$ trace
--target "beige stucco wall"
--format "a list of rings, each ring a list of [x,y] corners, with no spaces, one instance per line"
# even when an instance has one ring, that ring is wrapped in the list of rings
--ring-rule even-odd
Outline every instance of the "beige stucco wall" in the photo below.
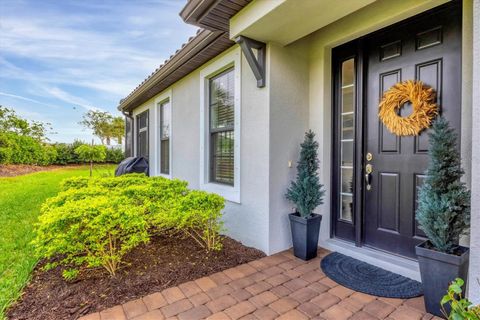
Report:
[[[225,211],[225,222],[228,234],[247,245],[254,246],[270,254],[289,248],[291,244],[288,215],[293,205],[285,200],[284,195],[291,180],[295,178],[295,167],[301,142],[305,131],[310,128],[317,134],[321,164],[320,175],[327,191],[324,204],[315,211],[324,215],[320,235],[320,245],[326,246],[330,235],[331,117],[331,52],[332,48],[439,5],[446,1],[390,0],[379,0],[340,20],[286,46],[271,41],[267,43],[267,84],[265,88],[257,88],[255,79],[243,55],[241,59],[241,199],[240,203],[228,202]],[[172,176],[188,181],[192,188],[199,188],[200,128],[200,71],[239,47],[234,47],[171,86],[172,112]],[[471,73],[467,73],[471,66],[472,56],[467,53],[463,55],[464,72],[462,98],[462,154],[467,175],[465,181],[470,182],[472,127],[471,113],[472,96]],[[471,47],[471,39],[468,32],[471,28],[471,6],[464,5],[464,51]],[[155,102],[153,98],[135,110],[134,115],[146,108],[155,109]],[[154,130],[150,130],[150,150],[155,153],[157,149],[154,137]],[[151,128],[156,125],[155,118],[150,116]],[[475,243],[480,243],[476,234]],[[289,168],[289,160],[293,166]]]
[[[245,59],[242,54],[241,63],[234,68],[244,68],[246,72],[241,72],[241,127],[240,152],[241,178],[240,203],[226,202],[226,207],[224,211],[224,221],[227,234],[247,245],[256,247],[263,251],[268,253],[268,196],[269,192],[268,177],[269,172],[268,123],[269,114],[268,101],[268,88],[258,89],[256,85],[256,81]],[[158,113],[155,101],[164,96],[169,92],[172,106],[172,134],[171,138],[172,154],[171,177],[188,181],[190,187],[196,189],[200,188],[200,103],[201,95],[200,90],[201,70],[235,51],[240,52],[237,45],[225,52],[188,75],[134,110],[134,116],[145,110],[150,110],[149,129],[150,165],[152,174],[157,176],[158,158]]]
[[[287,214],[291,212],[294,205],[288,202],[284,196],[291,180],[295,179],[296,171],[296,164],[298,160],[300,148],[304,133],[308,128],[309,111],[308,106],[309,89],[308,82],[308,69],[307,44],[302,41],[294,45],[286,47],[270,43],[268,47],[268,53],[270,57],[270,70],[268,82],[270,86],[270,190],[269,201],[270,205],[269,226],[270,233],[269,242],[269,253],[274,253],[289,248],[291,244],[290,226]],[[290,161],[293,167],[288,167]]]

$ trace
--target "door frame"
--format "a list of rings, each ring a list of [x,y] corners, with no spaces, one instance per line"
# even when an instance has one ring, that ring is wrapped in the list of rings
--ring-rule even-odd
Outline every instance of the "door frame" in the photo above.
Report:
[[[332,186],[331,198],[332,210],[331,237],[335,237],[354,242],[356,246],[362,246],[363,240],[363,191],[362,174],[363,170],[364,136],[362,128],[364,124],[364,100],[365,96],[363,86],[365,66],[363,59],[363,39],[359,38],[332,49],[332,78],[333,82],[332,89],[332,104],[333,108],[332,117],[332,167],[331,176]],[[340,174],[340,145],[339,140],[341,119],[338,111],[341,86],[341,63],[354,57],[355,88],[354,99],[354,122],[355,126],[354,131],[354,148],[353,171],[354,188],[353,197],[353,220],[350,226],[348,222],[343,222],[338,219],[340,211],[340,200],[341,181],[339,180]],[[339,223],[339,230],[336,230],[336,223]]]
[[[462,12],[462,2],[455,0],[395,23],[343,44],[331,49],[332,108],[331,119],[332,123],[331,156],[332,165],[331,176],[331,212],[330,237],[349,241],[359,247],[364,246],[365,232],[365,195],[364,176],[366,148],[366,137],[365,133],[367,100],[367,61],[365,43],[371,37],[406,24],[410,24],[429,16],[434,12],[442,11],[455,6],[459,6]],[[339,109],[341,62],[348,60],[350,58],[355,58],[355,112],[353,179],[354,183],[353,202],[353,223],[349,231],[340,231],[336,228],[339,213],[341,184],[340,177],[340,130],[339,126],[340,122]],[[461,137],[459,132],[459,147]],[[349,232],[351,239],[347,239]]]

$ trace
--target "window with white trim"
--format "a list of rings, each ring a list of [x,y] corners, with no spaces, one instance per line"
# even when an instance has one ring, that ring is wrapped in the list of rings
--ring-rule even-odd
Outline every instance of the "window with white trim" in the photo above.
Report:
[[[218,194],[230,202],[241,203],[241,168],[240,164],[241,124],[241,48],[235,48],[216,59],[200,70],[200,173],[200,180],[199,189]]]
[[[170,175],[170,149],[171,111],[171,106],[170,99],[159,104],[160,118],[160,174]]]
[[[209,163],[209,181],[211,182],[229,185],[234,185],[234,176],[235,172],[234,168],[235,160],[234,150],[235,140],[235,116],[234,103],[235,91],[234,68],[230,68],[209,79],[209,92],[208,101],[210,121],[209,122],[209,148],[210,152]]]
[[[148,110],[136,116],[137,134],[137,156],[142,157],[149,158],[149,150],[148,146],[149,142],[149,132],[148,128],[149,114]]]

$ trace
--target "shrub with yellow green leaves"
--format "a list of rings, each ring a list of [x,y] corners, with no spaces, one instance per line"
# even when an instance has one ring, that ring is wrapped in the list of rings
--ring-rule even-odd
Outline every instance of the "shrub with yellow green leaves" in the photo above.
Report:
[[[225,207],[224,199],[218,195],[199,191],[192,191],[184,197],[181,200],[176,221],[176,228],[183,231],[203,247],[208,250],[218,250],[222,248],[222,244],[220,240],[219,235],[223,228],[223,224],[221,220],[221,210]]]
[[[35,242],[38,254],[42,257],[50,259],[49,268],[61,265],[67,268],[63,274],[66,279],[75,278],[82,268],[103,267],[114,277],[125,254],[140,244],[148,242],[151,235],[155,233],[171,234],[171,230],[186,234],[207,250],[220,250],[222,246],[220,234],[222,230],[221,211],[224,207],[224,199],[220,196],[202,191],[189,190],[185,181],[160,177],[147,177],[142,174],[130,174],[117,177],[87,178],[82,177],[69,179],[62,182],[61,191],[57,196],[47,200],[42,207]]]
[[[101,267],[105,268],[110,275],[114,276],[122,260],[123,256],[136,246],[149,241],[148,225],[143,208],[134,204],[131,200],[123,196],[112,197],[102,194],[97,194],[95,189],[91,190],[86,188],[78,190],[71,189],[61,193],[56,197],[49,200],[43,205],[35,242],[39,254],[46,258],[60,257],[46,266],[50,268],[60,265],[68,265],[73,270],[84,267],[88,268]]]

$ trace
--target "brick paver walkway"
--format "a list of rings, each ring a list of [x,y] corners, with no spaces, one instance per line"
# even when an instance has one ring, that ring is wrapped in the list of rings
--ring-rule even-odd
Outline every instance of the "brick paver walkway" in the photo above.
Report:
[[[378,319],[401,320],[415,320],[440,319],[425,313],[422,297],[409,300],[381,298],[353,291],[334,282],[324,275],[319,267],[320,258],[329,252],[320,248],[318,257],[307,262],[295,258],[289,250],[245,264],[205,277],[179,285],[103,311],[85,316],[80,320],[118,320],[123,319],[150,320],[174,319],[185,320],[208,319],[228,320],[233,319],[270,319],[293,320],[313,319],[336,320],[350,319],[355,320]]]

